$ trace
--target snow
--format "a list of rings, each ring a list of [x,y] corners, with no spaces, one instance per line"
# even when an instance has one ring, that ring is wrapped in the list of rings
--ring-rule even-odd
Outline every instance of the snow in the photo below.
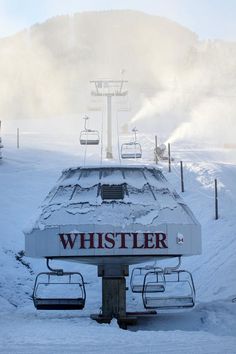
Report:
[[[147,214],[136,219],[136,222],[144,225],[151,224],[152,224],[154,219],[159,216],[159,211],[155,210],[151,210],[151,211],[147,213]]]
[[[45,229],[56,225],[79,224],[108,224],[108,220],[112,220],[112,225],[116,225],[122,227],[131,223],[137,223],[146,225],[166,222],[180,224],[191,224],[195,222],[181,199],[165,179],[162,173],[158,168],[149,166],[142,166],[142,170],[137,166],[113,166],[103,166],[81,167],[65,170],[56,185],[51,191],[43,203],[41,215],[36,219],[35,226],[31,222],[32,227],[32,231],[38,228],[43,229],[45,224]],[[121,184],[125,182],[127,193],[122,200],[107,200],[105,204],[99,194],[100,185],[107,184]],[[78,219],[78,214],[86,214],[82,218]],[[32,233],[29,227],[28,229],[28,233]]]
[[[0,165],[0,186],[1,204],[0,223],[1,227],[0,244],[0,353],[98,353],[117,353],[121,352],[138,353],[219,353],[236,353],[236,304],[231,301],[236,295],[236,182],[236,160],[235,151],[206,147],[187,147],[184,143],[171,147],[175,158],[171,173],[167,173],[167,166],[163,163],[162,167],[165,175],[179,193],[180,183],[179,158],[184,161],[185,191],[182,196],[202,225],[203,243],[203,255],[183,258],[183,268],[190,270],[194,277],[197,293],[197,304],[193,310],[181,312],[162,312],[154,317],[139,319],[138,324],[125,331],[121,330],[114,319],[110,325],[100,325],[90,319],[89,314],[98,312],[101,305],[101,279],[97,277],[97,269],[93,266],[62,262],[54,262],[66,270],[80,270],[85,277],[87,293],[87,302],[84,310],[72,312],[46,311],[37,312],[34,308],[31,297],[35,274],[46,269],[44,260],[26,258],[23,254],[24,242],[23,228],[39,213],[38,207],[60,175],[62,170],[83,162],[83,150],[78,145],[76,136],[38,136],[36,140],[29,134],[25,136],[20,149],[16,149],[13,136],[4,134],[3,158]],[[134,294],[129,290],[127,294],[127,306],[129,311],[143,311],[140,294]],[[219,220],[214,220],[214,178],[218,178],[219,192]],[[93,146],[89,159],[94,164],[98,158],[97,150]],[[151,155],[144,150],[144,162],[148,163]],[[147,217],[151,219],[156,216],[153,209]],[[76,211],[68,208],[68,215]],[[86,206],[80,212],[88,213]],[[150,152],[150,136],[147,143]]]

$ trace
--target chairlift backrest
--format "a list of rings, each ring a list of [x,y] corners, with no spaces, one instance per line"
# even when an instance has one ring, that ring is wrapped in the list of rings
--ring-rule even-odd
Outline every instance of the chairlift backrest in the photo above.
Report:
[[[87,120],[90,118],[86,116],[84,118],[85,122],[84,124],[84,128],[80,133],[80,144],[83,145],[98,145],[100,141],[100,138],[99,133],[97,130],[89,129],[87,127]]]
[[[162,268],[149,265],[147,265],[143,267],[137,267],[133,268],[131,275],[130,284],[131,291],[135,293],[141,293],[145,290],[147,292],[161,292],[165,290],[165,282],[163,270]],[[150,278],[148,286],[144,282],[145,277],[147,273],[152,274],[154,274],[153,275],[152,283]]]

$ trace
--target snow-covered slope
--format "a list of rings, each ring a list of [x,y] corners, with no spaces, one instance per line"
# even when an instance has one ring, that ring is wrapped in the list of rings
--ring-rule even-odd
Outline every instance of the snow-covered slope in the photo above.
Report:
[[[183,197],[202,225],[203,237],[203,255],[185,258],[183,262],[183,267],[192,271],[195,280],[197,293],[197,305],[192,311],[177,313],[162,313],[152,318],[140,320],[137,325],[126,331],[119,330],[115,321],[110,325],[99,325],[88,317],[90,313],[96,313],[101,305],[101,286],[95,266],[62,263],[65,269],[81,270],[87,283],[87,303],[84,311],[78,312],[38,312],[34,309],[31,297],[35,273],[46,269],[44,261],[26,258],[23,253],[24,247],[24,238],[22,230],[30,221],[38,206],[59,177],[62,169],[79,164],[83,159],[83,149],[78,145],[77,136],[63,137],[25,135],[23,148],[16,150],[13,136],[4,136],[4,155],[0,167],[0,228],[0,353],[59,353],[93,353],[97,352],[108,353],[118,353],[122,351],[133,353],[210,353],[236,353],[236,304],[231,301],[236,295],[236,183],[236,158],[233,151],[189,148],[182,143],[178,146],[173,146],[173,154],[176,159],[172,167],[172,173],[167,173],[167,166],[163,164],[165,175],[179,192],[180,186],[179,159],[184,160],[185,190]],[[127,307],[131,310],[143,311],[140,294],[132,294],[129,289],[127,296]],[[214,220],[214,180],[217,176],[219,185],[219,220]],[[144,145],[148,148],[144,150],[144,162],[152,157],[150,139],[143,138]],[[92,148],[88,158],[91,163],[95,163],[98,157],[96,148]]]

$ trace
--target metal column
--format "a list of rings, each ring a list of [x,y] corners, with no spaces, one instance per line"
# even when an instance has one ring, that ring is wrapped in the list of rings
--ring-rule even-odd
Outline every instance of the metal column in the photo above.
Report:
[[[127,314],[126,309],[126,281],[125,276],[128,276],[129,271],[127,265],[115,264],[106,264],[98,266],[98,276],[102,278],[102,314],[94,314],[90,316],[93,319],[100,323],[111,323],[112,318],[116,318],[118,323],[121,328],[126,329],[128,324],[134,324],[137,320],[137,316],[131,314]]]
[[[106,157],[107,159],[111,159],[113,158],[112,147],[112,97],[123,97],[127,96],[128,92],[129,91],[124,89],[124,85],[129,81],[123,80],[100,79],[89,81],[94,85],[94,89],[90,92],[92,96],[101,97],[106,97],[107,107],[107,142]]]

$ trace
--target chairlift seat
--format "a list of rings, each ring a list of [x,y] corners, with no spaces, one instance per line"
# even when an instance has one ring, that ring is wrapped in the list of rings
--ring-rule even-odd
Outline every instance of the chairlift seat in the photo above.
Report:
[[[34,300],[34,304],[37,310],[81,310],[84,308],[85,304],[85,299],[81,298],[74,299],[70,298],[59,299],[55,298],[45,299],[47,298],[35,298]]]
[[[122,153],[121,155],[122,159],[134,159],[141,158],[142,156],[142,154],[140,153]]]
[[[189,296],[185,297],[171,297],[167,298],[155,297],[151,297],[147,296],[145,299],[145,308],[150,309],[174,309],[189,308],[194,307],[194,301],[193,297]]]

